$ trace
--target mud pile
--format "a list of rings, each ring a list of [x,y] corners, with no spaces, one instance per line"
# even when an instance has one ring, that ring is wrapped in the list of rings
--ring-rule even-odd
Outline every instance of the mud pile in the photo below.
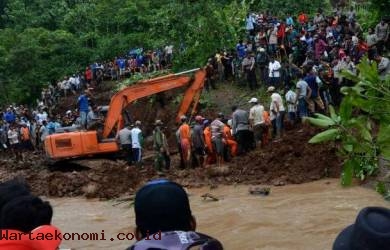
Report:
[[[220,169],[213,166],[208,169],[191,169],[181,170],[176,168],[179,164],[178,154],[172,155],[172,169],[162,174],[155,171],[152,166],[153,160],[150,137],[146,139],[145,161],[142,169],[127,165],[123,160],[93,159],[75,160],[58,163],[53,166],[47,166],[43,152],[25,152],[18,160],[9,153],[0,153],[0,181],[16,178],[25,179],[30,185],[34,194],[57,197],[70,196],[80,196],[104,198],[112,198],[124,195],[133,194],[135,189],[147,181],[154,178],[165,177],[176,181],[187,187],[214,186],[221,184],[263,184],[276,185],[293,184],[313,181],[325,177],[338,177],[341,171],[341,161],[336,155],[336,147],[331,144],[308,145],[307,141],[319,130],[308,127],[294,129],[287,132],[282,141],[270,143],[267,147],[255,150],[244,156],[237,157]],[[176,141],[174,132],[177,127],[175,119],[184,89],[179,89],[140,99],[130,105],[126,110],[131,121],[141,120],[143,124],[143,132],[147,135],[151,134],[155,120],[160,119],[164,121],[166,127],[165,131],[168,137],[172,152],[178,151],[175,147]],[[237,103],[245,109],[249,109],[247,102],[252,95],[261,93],[253,93],[233,85],[221,84],[217,91],[205,94],[207,103],[206,107],[199,105],[202,110],[201,114],[209,118],[214,117],[216,113],[222,111],[229,115],[231,104]],[[98,105],[107,105],[112,94],[115,82],[108,82],[96,89],[93,100]],[[77,96],[71,96],[61,99],[60,105],[55,108],[56,112],[63,113],[68,109],[74,109]],[[261,99],[265,104],[268,97],[264,96]]]
[[[280,142],[273,142],[265,148],[255,150],[244,156],[237,157],[216,172],[216,165],[204,170],[199,168],[182,170],[177,169],[178,161],[178,155],[173,156],[173,166],[171,170],[163,174],[158,174],[153,168],[150,161],[141,169],[131,166],[120,160],[94,159],[88,159],[58,163],[53,166],[46,166],[43,155],[36,153],[25,153],[24,160],[17,161],[4,154],[0,154],[0,181],[15,178],[25,179],[30,185],[33,192],[40,195],[57,197],[70,196],[84,196],[90,198],[102,198],[107,199],[125,195],[133,194],[137,187],[143,183],[153,178],[164,177],[174,180],[187,187],[214,186],[221,184],[262,184],[275,185],[294,184],[308,182],[325,177],[338,177],[341,170],[341,161],[336,155],[336,149],[329,144],[310,145],[306,142],[317,132],[312,127],[304,130],[298,128],[288,132]]]

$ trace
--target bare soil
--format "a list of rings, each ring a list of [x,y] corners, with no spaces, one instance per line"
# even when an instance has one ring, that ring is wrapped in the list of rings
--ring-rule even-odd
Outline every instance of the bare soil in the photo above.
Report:
[[[58,163],[53,166],[45,165],[44,156],[40,154],[25,153],[25,159],[20,161],[10,160],[8,155],[1,154],[0,163],[1,181],[17,177],[24,179],[30,184],[33,192],[40,195],[56,197],[71,196],[85,196],[89,198],[97,197],[109,199],[123,195],[132,194],[139,185],[153,178],[165,177],[176,181],[187,187],[199,187],[206,186],[214,187],[220,184],[261,184],[276,185],[295,184],[313,181],[326,177],[339,177],[341,169],[341,161],[336,155],[336,149],[328,144],[320,145],[310,145],[306,142],[316,133],[311,127],[305,130],[291,130],[285,135],[282,141],[272,143],[265,148],[252,151],[246,155],[235,158],[221,169],[213,166],[207,169],[198,168],[181,170],[176,168],[178,162],[177,155],[172,156],[173,160],[173,168],[164,174],[158,173],[153,169],[151,162],[146,162],[142,170],[132,166],[128,166],[123,160],[93,159],[76,160]]]
[[[246,155],[234,158],[231,162],[225,163],[223,168],[219,169],[215,166],[205,169],[198,168],[181,170],[177,168],[178,164],[178,154],[172,155],[172,168],[167,173],[157,173],[152,166],[152,151],[146,150],[147,159],[142,169],[127,165],[124,161],[98,158],[67,161],[58,163],[52,166],[47,166],[43,152],[23,152],[23,159],[16,160],[7,153],[0,153],[0,181],[16,178],[25,179],[31,186],[33,192],[39,195],[58,197],[84,196],[91,198],[111,199],[119,196],[132,194],[143,183],[154,178],[165,177],[178,182],[187,187],[216,186],[222,184],[234,185],[239,184],[258,184],[277,185],[294,184],[308,182],[326,177],[339,177],[341,170],[341,160],[337,157],[335,145],[325,144],[312,145],[306,142],[319,130],[310,127],[298,127],[286,132],[282,141],[270,143],[267,147],[254,150]],[[132,117],[143,121],[145,134],[150,134],[154,119],[161,119],[166,122],[167,130],[172,151],[175,152],[174,133],[175,124],[174,120],[177,110],[176,93],[169,93],[164,96],[165,103],[157,102],[155,97],[142,99],[138,101],[128,109]],[[227,112],[229,106],[235,102],[244,102],[252,93],[238,88],[231,92],[232,86],[221,86],[216,93],[208,94],[209,107],[201,112],[212,117],[218,109]],[[107,96],[112,92],[99,92],[97,103],[102,104],[108,104]],[[63,112],[73,102],[74,96],[63,100],[63,105],[59,108],[59,112]],[[231,93],[235,93],[233,98]]]

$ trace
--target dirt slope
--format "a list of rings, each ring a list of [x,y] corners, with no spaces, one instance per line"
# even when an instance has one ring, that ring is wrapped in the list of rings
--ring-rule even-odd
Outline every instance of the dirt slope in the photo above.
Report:
[[[207,185],[214,186],[220,184],[265,184],[278,185],[308,182],[327,176],[332,177],[338,177],[341,170],[341,163],[333,146],[328,144],[320,145],[310,145],[306,142],[317,132],[311,127],[303,129],[299,128],[288,131],[281,142],[275,142],[262,149],[257,149],[244,156],[237,157],[231,162],[226,164],[225,171],[216,171],[212,168],[208,169],[194,169],[180,170],[175,168],[178,164],[178,156],[173,154],[172,158],[174,167],[168,172],[160,176],[152,167],[152,158],[148,157],[143,169],[137,169],[133,166],[127,166],[122,160],[92,159],[87,159],[61,163],[51,167],[45,165],[44,156],[40,153],[24,153],[24,160],[16,160],[4,153],[0,153],[0,181],[17,177],[24,179],[29,183],[36,194],[56,197],[69,196],[79,196],[107,198],[112,198],[132,193],[139,185],[152,178],[165,177],[172,179],[186,186],[197,187]],[[151,97],[140,100],[129,108],[130,114],[136,119],[142,120],[144,124],[144,131],[149,134],[152,128],[151,124],[156,119],[166,120],[167,131],[170,135],[171,147],[175,146],[173,142],[174,117],[177,111],[177,92],[165,94],[165,106]],[[211,118],[216,112],[221,110],[227,115],[232,104],[241,104],[243,108],[248,108],[247,99],[253,96],[259,96],[262,103],[268,103],[267,97],[260,90],[256,93],[250,92],[245,89],[223,84],[218,86],[218,91],[205,94],[202,101],[203,109],[201,113]],[[109,92],[103,92],[98,93],[102,98],[98,102],[106,101]],[[71,96],[63,103],[72,103]],[[150,156],[154,152],[146,151],[145,153]]]

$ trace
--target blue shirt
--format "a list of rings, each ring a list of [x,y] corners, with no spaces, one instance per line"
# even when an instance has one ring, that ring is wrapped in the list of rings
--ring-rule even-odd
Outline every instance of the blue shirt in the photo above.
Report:
[[[6,112],[3,116],[4,120],[9,123],[11,123],[15,122],[15,120],[16,118],[14,113],[10,111]]]
[[[293,19],[290,15],[290,17],[287,17],[286,22],[287,25],[290,26],[288,25],[293,25],[294,23]]]
[[[246,46],[243,44],[237,44],[236,48],[237,52],[239,58],[244,58],[246,55]]]
[[[311,90],[312,90],[311,97],[314,98],[319,97],[317,96],[318,92],[318,85],[316,81],[316,76],[312,75],[307,75],[303,80],[307,82]]]
[[[46,128],[48,129],[49,134],[54,134],[55,132],[55,126],[54,122],[51,122],[51,121],[47,124]]]
[[[144,62],[144,59],[142,55],[138,55],[136,59],[137,65],[139,67],[141,67]]]
[[[84,112],[88,112],[89,110],[89,105],[87,96],[83,94],[84,95],[79,96],[78,100],[79,110],[80,111]]]
[[[117,63],[119,67],[119,68],[124,69],[125,69],[125,59],[119,59],[118,58]]]

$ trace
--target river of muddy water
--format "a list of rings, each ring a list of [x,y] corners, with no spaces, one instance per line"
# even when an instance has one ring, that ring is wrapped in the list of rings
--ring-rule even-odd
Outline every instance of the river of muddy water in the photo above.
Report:
[[[226,249],[295,249],[299,250],[304,249],[312,250],[331,249],[332,243],[338,232],[353,222],[359,210],[367,206],[381,206],[390,207],[390,203],[385,201],[373,190],[361,187],[343,188],[339,185],[339,179],[327,179],[305,184],[271,187],[271,192],[269,196],[249,195],[248,190],[249,186],[242,185],[236,186],[221,186],[211,190],[207,187],[189,190],[191,207],[198,224],[198,231],[214,236],[221,241]],[[99,238],[107,239],[98,241],[86,240],[63,241],[61,248],[82,249],[125,249],[133,243],[131,241],[115,239],[118,233],[134,232],[134,213],[130,202],[120,204],[116,201],[109,201],[87,200],[83,198],[62,198],[49,200],[54,207],[54,215],[53,224],[60,228],[64,233],[99,233]],[[203,193],[210,193],[221,199],[218,201],[211,201],[200,198]],[[104,229],[104,237],[101,233]]]

